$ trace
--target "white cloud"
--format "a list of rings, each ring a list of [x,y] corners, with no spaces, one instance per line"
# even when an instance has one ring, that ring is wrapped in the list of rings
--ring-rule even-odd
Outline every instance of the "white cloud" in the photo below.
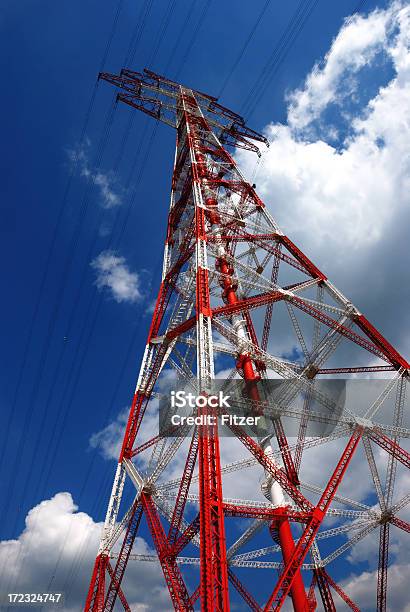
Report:
[[[385,11],[376,11],[365,17],[356,17],[337,37],[321,69],[309,76],[304,87],[291,95],[288,125],[272,124],[265,129],[272,144],[264,155],[256,181],[258,190],[284,230],[330,278],[381,330],[404,353],[410,353],[409,312],[410,289],[404,281],[410,262],[410,254],[407,244],[410,227],[408,204],[410,160],[408,149],[410,132],[410,5],[395,2]],[[329,138],[312,136],[316,125],[323,127],[323,112],[329,104],[336,102],[343,108],[343,92],[350,75],[355,74],[363,63],[371,64],[378,50],[393,69],[391,81],[380,87],[375,96],[360,109],[349,126],[345,127],[338,147],[332,145]],[[237,157],[246,175],[251,176],[255,161],[248,152],[238,152]],[[321,89],[324,85],[329,95],[325,96]],[[326,124],[319,132],[326,135]]]
[[[90,447],[94,449],[98,449],[103,458],[117,461],[121,447],[126,426],[131,407],[127,406],[120,411],[115,418],[108,423],[104,428],[92,434],[89,441]],[[158,418],[159,402],[158,398],[152,397],[146,409],[138,436],[139,440],[147,440],[157,435],[159,422]],[[159,377],[157,391],[166,394],[177,378],[175,371],[169,368],[164,368]],[[144,454],[141,458],[144,464]]]
[[[104,459],[113,460],[117,461],[118,459],[130,410],[128,406],[124,410],[120,411],[115,419],[110,422],[102,429],[92,434],[89,441],[90,447],[98,450]],[[139,439],[150,439],[158,434],[158,401],[154,398],[149,405],[149,409],[145,412],[143,423],[141,427]]]
[[[50,499],[42,502],[30,510],[26,518],[25,528],[17,539],[0,541],[0,566],[3,570],[1,575],[0,590],[3,594],[12,588],[13,592],[39,592],[52,590],[57,591],[65,591],[65,603],[62,612],[76,612],[83,608],[94,560],[98,547],[102,524],[96,522],[84,512],[79,512],[69,492],[60,492]],[[158,609],[166,609],[168,599],[160,568],[155,564],[130,563],[126,579],[126,588],[132,610],[152,609],[152,604]],[[135,543],[134,552],[152,554],[145,541],[138,537]]]
[[[377,10],[366,17],[359,14],[347,20],[335,39],[321,67],[318,63],[307,78],[303,88],[291,93],[289,97],[290,105],[288,113],[288,122],[291,127],[302,129],[319,117],[328,104],[342,101],[354,91],[355,81],[351,78],[357,72],[372,61],[377,53],[382,49],[386,41],[386,30],[389,24],[392,10],[382,11]],[[348,74],[349,82],[344,78]]]
[[[140,279],[138,273],[130,271],[127,265],[124,257],[120,257],[111,251],[102,251],[98,257],[94,259],[91,265],[97,272],[96,284],[99,289],[108,288],[111,292],[113,298],[118,302],[129,302],[134,303],[139,301],[142,297],[140,289]]]
[[[115,176],[111,173],[105,173],[100,170],[93,169],[89,160],[89,155],[90,141],[86,140],[85,144],[77,150],[69,150],[68,153],[69,158],[73,165],[78,168],[81,176],[89,182],[95,185],[98,189],[103,208],[112,208],[121,205],[122,199],[119,193],[119,188],[115,189]]]
[[[410,579],[410,567],[407,563],[402,565],[396,564],[389,568],[388,577],[388,610],[392,612],[410,612],[410,607],[408,593],[408,586]],[[363,612],[376,610],[376,595],[377,571],[370,572],[366,571],[359,575],[353,576],[342,584],[342,586]]]
[[[89,442],[91,448],[99,450],[102,456],[106,459],[118,460],[129,412],[129,408],[126,408],[118,414],[117,418],[101,430],[93,434],[92,435]]]

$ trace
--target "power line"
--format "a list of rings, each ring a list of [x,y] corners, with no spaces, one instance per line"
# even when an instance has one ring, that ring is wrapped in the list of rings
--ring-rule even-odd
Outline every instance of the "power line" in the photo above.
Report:
[[[146,0],[144,4],[142,5],[140,13],[139,13],[127,54],[124,61],[124,66],[131,66],[134,60],[136,50],[141,40],[143,32],[146,26],[147,21],[153,4],[153,0]]]
[[[23,352],[23,356],[12,401],[8,421],[5,430],[4,442],[1,444],[0,469],[2,468],[9,435],[13,420],[14,415],[17,415],[16,406],[22,383],[24,371],[26,369],[28,356],[33,336],[34,330],[43,296],[46,283],[48,277],[59,230],[66,208],[73,179],[77,169],[79,161],[79,150],[83,145],[87,128],[95,100],[98,84],[97,82],[94,87],[84,120],[80,138],[80,146],[75,155],[71,172],[68,179],[61,204],[53,231],[51,243],[49,248],[44,270],[41,281],[29,327],[29,331]]]
[[[174,46],[164,70],[164,74],[166,75],[171,65],[176,52],[176,50],[179,45],[184,38],[184,33],[191,18],[194,11],[197,0],[192,0],[189,5],[188,11],[187,12],[186,17],[178,34],[175,38]]]
[[[134,346],[140,331],[139,327],[144,314],[142,309],[139,316],[136,320],[132,334],[122,363],[122,366],[119,370],[111,401],[104,417],[104,422],[109,422],[109,418],[112,416],[116,401],[117,396],[121,385],[121,381],[123,377]],[[78,569],[85,552],[87,542],[83,542],[76,561],[76,566],[72,565],[67,579],[65,584],[64,591],[67,591],[70,578],[72,574],[71,584],[75,578],[75,574]],[[89,471],[82,489],[85,487],[98,454],[98,449],[96,448],[94,452]],[[162,253],[158,258],[153,276],[155,278],[160,269],[162,260]],[[154,285],[151,280],[149,295],[149,299],[152,299],[154,291]],[[108,471],[108,475],[111,481],[111,475]],[[63,549],[60,554],[63,555]]]
[[[250,117],[264,94],[272,78],[279,68],[287,56],[294,43],[303,29],[307,21],[314,9],[320,0],[302,0],[299,4],[295,12],[265,65],[250,91],[243,105],[243,114]]]
[[[67,182],[62,201],[54,228],[43,274],[41,280],[24,350],[22,363],[20,367],[10,413],[6,429],[6,440],[8,439],[17,402],[27,362],[35,325],[37,320],[47,280],[60,226],[67,206],[70,189],[79,164],[81,150],[85,141],[85,137],[94,105],[98,86],[98,81],[94,86],[84,119],[78,147],[74,157],[72,169]],[[21,433],[14,465],[16,470],[10,477],[11,492],[14,488],[15,476],[20,465],[27,432],[31,424],[33,411],[34,400],[27,405],[26,414],[23,420],[24,424]],[[47,335],[40,360],[39,376],[35,384],[35,398],[38,392],[37,387],[40,381],[51,341],[62,297],[63,293],[59,292],[56,304],[52,313],[49,325],[50,335]],[[109,35],[100,64],[100,72],[104,70],[107,59],[118,23],[124,0],[119,0]],[[11,493],[7,498],[6,504],[2,516],[4,517],[7,513],[12,495]],[[0,461],[0,467],[3,462],[7,444],[3,443]],[[3,575],[4,565],[0,574]],[[64,291],[64,282],[62,287]],[[16,521],[18,517],[17,512]]]
[[[163,18],[159,33],[156,42],[153,53],[152,52],[149,60],[147,66],[151,67],[155,61],[157,55],[161,44],[164,39],[167,30],[172,17],[176,2],[176,0],[170,0],[167,9]]]
[[[89,122],[95,101],[99,82],[95,82],[85,115],[80,135],[79,146],[75,154],[70,174],[64,191],[62,200],[55,225],[52,233],[52,237],[47,256],[44,271],[42,275],[33,313],[30,321],[28,335],[23,351],[23,358],[19,371],[11,405],[8,421],[5,430],[4,442],[1,444],[0,471],[3,463],[14,415],[17,414],[16,407],[27,363],[29,351],[33,337],[34,329],[38,316],[51,264],[53,260],[53,254],[56,246],[58,233],[66,210],[70,189],[79,164],[80,152],[85,140],[85,136],[88,128]],[[113,22],[100,64],[100,71],[103,70],[108,56],[123,4],[123,0],[119,0]],[[30,408],[27,408],[27,414]]]
[[[67,201],[68,194],[75,171],[77,167],[89,120],[94,103],[98,85],[96,83],[86,116],[80,140],[80,145],[75,155],[74,166],[68,183],[60,212],[48,258],[48,264],[40,286],[40,291],[33,317],[32,325],[27,344],[17,388],[15,393],[15,402],[17,400],[18,392],[20,388],[23,371],[26,365],[29,347],[31,342],[34,324],[38,314],[39,307],[47,276],[56,240],[57,233]],[[56,319],[59,309],[59,299],[53,311],[49,326],[49,332],[47,335],[47,341],[44,346],[38,374],[35,385],[34,402],[37,396],[38,387],[43,371],[55,325]],[[14,475],[19,468],[21,462],[20,460],[24,450],[25,440],[23,436],[30,427],[32,419],[32,410],[27,409],[26,416],[19,443],[13,471]],[[100,67],[100,71],[103,70],[108,54],[118,20],[122,3],[121,0],[118,6],[110,36],[106,46],[103,58]],[[68,270],[70,267],[70,258],[68,258],[63,276],[64,280],[68,274],[67,265],[68,261]],[[10,495],[7,500],[4,512],[6,515],[9,505],[12,495]],[[63,354],[62,350],[58,361],[57,372],[59,371]],[[13,415],[15,404],[14,402],[12,407],[11,416]],[[65,284],[63,280],[61,288],[63,291]],[[15,525],[16,526],[19,512],[17,513]],[[83,202],[83,209],[85,206],[86,196]],[[11,486],[12,491],[14,481],[12,479]],[[62,294],[61,291],[57,294],[61,298]],[[95,167],[99,168],[99,162]],[[76,231],[74,236],[79,235]],[[41,435],[42,427],[39,432]],[[51,391],[52,395],[54,385]],[[26,487],[22,489],[25,491]]]
[[[61,367],[66,345],[64,343],[59,355],[55,372],[53,378],[53,382],[45,406],[38,433],[37,439],[34,448],[34,457],[33,462],[36,463],[37,450],[41,447],[40,440],[43,432],[43,428],[47,421],[52,396],[56,386]],[[74,301],[74,305],[69,316],[65,337],[71,337],[71,329],[74,319],[75,312],[79,302],[85,279],[88,264],[86,260],[77,296]],[[120,148],[116,159],[114,163],[114,171],[118,168],[120,162],[128,139],[130,131],[135,115],[133,112],[125,129]],[[116,15],[109,42],[107,45],[101,67],[103,67],[107,58],[108,52],[118,20],[120,9],[119,5]],[[23,488],[23,497],[28,491],[30,473],[28,470],[25,485]],[[95,233],[90,251],[91,253],[95,245],[98,235],[98,228]],[[101,157],[97,154],[97,163],[94,172],[98,171],[101,161]],[[24,497],[22,503],[18,505],[24,510]],[[87,196],[93,184],[86,189]],[[18,514],[15,519],[15,526],[19,518]],[[134,39],[134,51],[136,43]],[[49,338],[54,334],[50,333]],[[113,104],[112,109],[115,108]]]
[[[86,357],[95,326],[101,304],[101,297],[96,311],[90,324],[87,322],[92,310],[92,301],[90,302],[84,322],[76,352],[73,360],[71,369],[68,374],[66,385],[62,397],[62,402],[69,398],[64,411],[62,411],[62,405],[57,412],[56,418],[51,436],[52,443],[47,446],[47,450],[43,460],[43,465],[40,471],[42,476],[45,477],[41,487],[41,478],[35,490],[40,491],[40,500],[44,495],[45,489],[50,477],[57,453],[60,446],[70,410],[74,400],[76,388],[83,369],[83,364]],[[83,282],[80,282],[80,290],[74,303],[69,319],[70,321],[69,326],[70,328],[74,316],[74,312],[80,296]],[[51,397],[57,381],[57,373],[53,378],[54,382],[46,404],[46,410],[49,409]],[[83,342],[83,338],[86,331],[88,331],[88,335],[85,343],[85,349],[80,357],[80,351]],[[28,490],[30,472],[23,488],[24,493]],[[57,368],[61,365],[62,352],[60,352]],[[35,445],[35,452],[40,446],[40,442],[38,438]],[[75,373],[75,378],[73,384],[70,383]],[[97,229],[93,237],[98,237]],[[20,508],[24,509],[24,504],[20,503]],[[42,429],[40,426],[39,434],[41,437]],[[15,529],[18,518],[17,514],[14,529]],[[88,258],[86,261],[86,268],[88,265]],[[92,242],[94,247],[95,241]]]
[[[278,71],[286,58],[293,45],[302,31],[306,23],[318,4],[319,0],[314,0],[310,5],[300,6],[304,3],[299,3],[298,7],[281,38],[264,67],[244,103],[243,108],[247,106],[247,109],[242,112],[249,117],[252,116],[257,106],[265,94],[268,87],[273,77]],[[344,27],[348,26],[365,5],[368,0],[360,0],[353,12],[346,21]],[[318,64],[311,73],[316,74],[319,70]]]
[[[117,27],[120,15],[124,4],[124,0],[119,0],[114,18],[107,43],[104,52],[101,62],[99,71],[102,72],[106,64],[111,47],[112,43]]]
[[[90,339],[92,335],[101,303],[101,296],[97,307],[91,327],[89,329],[89,335],[88,340],[86,343],[86,349],[83,353],[81,360],[81,364],[77,371],[76,383],[72,389],[71,398],[63,416],[63,422],[60,428],[57,444],[55,446],[54,457],[59,447],[64,429],[66,421],[68,410],[71,405],[74,395],[74,390],[77,385],[79,376],[81,375],[82,367],[81,367],[86,355],[88,348]],[[146,161],[148,159],[151,146],[155,137],[157,125],[155,126],[148,144],[147,153],[144,159],[145,163],[141,166],[137,181],[138,184],[142,176]],[[136,194],[137,188],[135,188],[119,235],[117,238],[117,243],[121,238],[125,230],[126,225]],[[165,19],[163,25],[162,32],[164,32],[169,22],[169,19]],[[45,481],[47,482],[50,474],[50,470],[54,460],[48,463],[50,469]],[[121,147],[118,159],[122,156],[123,150]],[[111,238],[115,235],[112,231]],[[123,144],[126,140],[124,135]],[[74,363],[78,362],[75,358]],[[159,42],[162,41],[160,37]],[[92,303],[88,306],[91,307]],[[70,380],[71,376],[67,379]],[[119,218],[117,214],[117,219]],[[87,321],[87,316],[85,320]],[[78,347],[81,345],[81,342]]]
[[[133,205],[135,200],[138,185],[142,177],[150,152],[157,129],[157,125],[155,125],[148,143],[147,150],[144,160],[136,180],[136,186],[129,203],[120,233],[117,238],[117,245],[123,234]],[[74,313],[80,297],[86,274],[88,267],[88,263],[92,258],[92,253],[98,237],[98,223],[92,243],[87,257],[85,259],[85,263],[81,277],[80,288],[77,294],[77,298],[74,302],[74,306],[69,317],[69,324],[65,335],[70,336],[71,332],[71,325],[74,319]],[[121,159],[129,132],[126,128],[115,165],[117,165]],[[65,425],[65,417],[63,420],[63,427],[60,429],[59,436],[54,429],[52,437],[53,441],[57,437],[58,442],[55,448],[55,454],[62,436],[62,431]],[[76,386],[70,385],[71,376],[69,375],[67,381],[67,393],[70,388],[72,398],[68,405],[71,406]],[[49,405],[52,393],[56,383],[61,363],[61,353],[59,358],[57,372],[54,377],[54,383],[47,405]],[[95,325],[95,319],[97,318],[102,298],[100,297],[94,319],[94,324],[87,328],[93,330]],[[90,301],[85,319],[85,329],[92,307],[92,301]],[[82,342],[82,333],[80,341],[78,345],[76,355],[73,364],[78,363],[78,355]],[[117,213],[117,220],[111,235],[110,243],[108,248],[110,248],[114,234],[116,225],[120,216]],[[53,461],[47,463],[47,459],[43,462],[51,468]],[[62,398],[66,398],[66,393],[64,393]],[[37,449],[40,445],[37,440]],[[66,409],[65,414],[66,417],[68,408]],[[90,338],[92,334],[89,334],[89,340]],[[50,446],[47,451],[50,452]],[[135,116],[134,112],[131,117]],[[128,125],[132,124],[131,120]],[[86,347],[89,347],[87,342]],[[71,374],[74,372],[71,369]],[[141,144],[144,140],[142,138]],[[57,425],[57,419],[55,425]],[[40,430],[40,436],[42,427]]]
[[[80,231],[85,217],[89,201],[89,188],[87,188],[81,205],[78,219],[73,233],[61,276],[61,281],[57,293],[57,299],[52,310],[51,316],[46,334],[46,339],[41,352],[38,366],[32,390],[30,394],[30,402],[28,403],[19,441],[16,446],[16,454],[13,466],[10,475],[10,480],[8,489],[9,493],[0,519],[3,521],[8,511],[14,490],[15,485],[18,480],[17,475],[20,468],[27,438],[27,434],[31,426],[34,412],[32,408],[37,400],[40,389],[40,385],[44,371],[57,321],[67,282],[67,279],[71,270],[73,259],[71,254],[75,252],[78,243]],[[106,126],[97,156],[98,160],[97,167],[99,167],[103,151],[107,142],[113,119],[114,109],[114,104],[110,109],[106,119]],[[15,515],[15,524],[18,519],[18,514]]]
[[[205,19],[207,13],[211,5],[212,0],[206,0],[194,31],[181,62],[180,66],[175,76],[175,80],[178,80],[180,74],[191,52],[193,46],[196,41],[199,31],[202,26]]]
[[[136,325],[131,341],[128,348],[123,366],[120,371],[120,376],[117,383],[106,418],[107,421],[112,412],[114,405],[114,400],[119,388],[121,379],[127,362],[138,331],[138,325]],[[116,246],[123,236],[137,191],[137,187],[134,190],[132,197],[119,234],[116,241]],[[158,122],[157,122],[151,135],[148,146],[148,150],[151,147],[157,130]],[[142,176],[145,164],[143,164],[140,169],[137,179],[137,185],[139,184]],[[166,29],[169,19],[165,18],[163,22],[162,31]],[[130,177],[137,162],[138,155],[136,155],[130,175]],[[183,31],[190,19],[186,19],[181,31]],[[175,46],[170,58],[170,62],[176,50]],[[63,552],[64,546],[60,552],[59,559],[60,559]],[[95,458],[95,454],[91,464],[93,465]],[[148,154],[145,157],[145,163],[148,158]],[[114,235],[115,227],[111,235],[112,237]],[[54,462],[53,461],[49,462],[50,467]],[[77,372],[81,372],[81,366]],[[160,260],[157,265],[160,266]],[[169,15],[169,10],[166,14]],[[119,217],[117,215],[117,222]],[[92,325],[93,330],[94,325]]]
[[[234,72],[238,66],[246,51],[266,11],[272,0],[266,0],[266,1],[261,10],[258,17],[253,26],[232,67],[226,77],[218,94],[219,99],[225,90]]]

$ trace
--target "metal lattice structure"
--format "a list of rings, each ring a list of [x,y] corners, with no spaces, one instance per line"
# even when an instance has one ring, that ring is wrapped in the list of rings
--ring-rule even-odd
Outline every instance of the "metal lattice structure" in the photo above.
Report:
[[[319,597],[325,610],[360,609],[331,576],[331,563],[368,535],[380,530],[380,555],[375,597],[378,610],[386,610],[389,528],[410,531],[410,524],[397,515],[410,501],[410,496],[394,499],[396,471],[410,468],[410,454],[400,446],[400,438],[410,437],[403,418],[409,364],[288,237],[284,235],[251,184],[244,179],[226,145],[260,153],[256,144],[267,139],[247,127],[242,117],[220,105],[216,99],[148,71],[123,70],[119,76],[103,73],[99,77],[119,88],[118,100],[177,129],[177,139],[162,277],[148,338],[121,450],[98,553],[85,606],[86,612],[112,611],[116,606],[131,610],[127,597],[127,570],[131,563],[159,563],[175,610],[229,611],[234,591],[241,597],[242,605],[253,610],[279,610],[288,600],[298,612],[316,609]],[[227,380],[242,379],[254,408],[264,410],[262,383],[271,377],[290,381],[271,419],[271,435],[256,440],[239,425],[231,425],[232,438],[222,437],[217,425],[185,428],[185,436],[171,437],[144,433],[144,423],[156,418],[162,379],[172,373],[174,380],[197,383],[202,390],[217,376],[217,358],[231,365]],[[318,391],[316,381],[332,376],[387,375],[382,392],[367,406],[335,417],[331,400]],[[378,504],[369,505],[339,490],[357,455],[368,467],[369,480]],[[132,548],[142,520],[146,522],[155,554],[136,554]],[[332,449],[313,475],[317,482],[305,481],[305,471],[312,465],[308,453]],[[293,332],[298,349],[292,357],[284,355],[281,345],[287,328]],[[309,436],[308,422],[315,420],[332,425],[331,435]],[[384,404],[393,397],[394,419],[388,424],[376,420]],[[298,424],[298,435],[291,445],[283,422],[293,418]],[[131,506],[123,508],[122,498],[126,482],[135,489]],[[227,496],[227,491],[254,490],[253,500]],[[262,601],[261,581],[252,577],[257,569],[269,591]],[[312,401],[324,408],[319,414],[312,409]]]

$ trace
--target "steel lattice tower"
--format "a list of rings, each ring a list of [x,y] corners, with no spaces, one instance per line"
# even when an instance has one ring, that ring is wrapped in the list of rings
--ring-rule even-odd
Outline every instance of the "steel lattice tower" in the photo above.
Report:
[[[335,593],[351,610],[359,609],[328,572],[328,564],[361,539],[380,527],[379,571],[375,590],[378,610],[385,610],[390,525],[410,532],[410,524],[396,515],[410,500],[409,495],[393,503],[396,469],[410,468],[410,455],[398,443],[410,432],[402,426],[409,364],[287,236],[283,234],[251,184],[245,180],[225,146],[229,145],[260,153],[254,141],[266,142],[265,138],[247,127],[242,117],[218,104],[217,99],[171,81],[147,70],[142,73],[124,69],[119,76],[104,73],[99,76],[120,89],[117,99],[177,129],[177,139],[162,278],[135,393],[132,402],[100,544],[85,605],[85,611],[113,610],[116,604],[129,611],[124,578],[128,563],[152,561],[152,556],[131,553],[141,521],[145,519],[175,610],[227,611],[230,607],[230,589],[234,588],[251,610],[279,610],[289,596],[296,611],[314,610],[317,606],[315,591],[319,593],[325,610],[336,610]],[[291,381],[272,420],[272,436],[257,441],[238,425],[231,426],[235,443],[243,447],[245,458],[222,465],[224,439],[218,435],[218,425],[185,428],[186,437],[144,436],[144,418],[156,410],[160,377],[172,369],[179,381],[195,380],[202,390],[215,378],[215,359],[218,354],[232,360],[231,378],[240,376],[249,391],[253,407],[264,408],[260,388],[270,374]],[[344,414],[335,424],[331,405],[317,391],[315,381],[332,375],[387,372],[383,393],[359,414]],[[370,480],[378,500],[376,508],[340,494],[339,487],[358,448],[368,463]],[[224,497],[225,483],[230,474],[259,465],[265,502],[257,498],[257,482],[254,501]],[[302,481],[303,466],[309,450],[331,441],[343,442],[337,460],[316,469],[326,477],[324,486]],[[306,436],[312,398],[323,404],[328,414],[319,418],[335,426],[327,439]],[[301,352],[295,359],[285,359],[276,346],[285,320],[294,333]],[[257,581],[238,578],[237,568],[265,571],[264,580],[271,584],[268,598],[262,602]],[[386,425],[374,421],[383,403],[394,394],[394,424]],[[298,440],[290,447],[281,416],[299,419]],[[320,542],[350,532],[349,540],[323,557]],[[196,588],[189,588],[183,573],[184,565],[199,566]],[[135,499],[128,509],[121,506],[126,479],[135,487]],[[384,484],[373,451],[375,445],[384,450],[386,469]],[[229,518],[243,519],[244,530],[232,540]],[[340,524],[323,531],[323,522],[330,516]],[[181,555],[186,547],[200,552],[187,558]],[[295,405],[295,398],[303,391],[303,407]],[[239,553],[256,540],[259,548]],[[279,321],[271,325],[273,310]],[[173,465],[182,466],[177,477]]]

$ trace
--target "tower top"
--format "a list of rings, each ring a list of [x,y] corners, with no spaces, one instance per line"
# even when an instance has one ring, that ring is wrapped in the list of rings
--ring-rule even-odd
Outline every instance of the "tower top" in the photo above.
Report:
[[[217,98],[175,82],[144,68],[142,73],[123,68],[119,75],[104,72],[100,73],[98,78],[107,81],[121,90],[116,99],[141,111],[174,128],[178,128],[178,112],[181,107],[180,102],[181,93],[184,91],[194,96],[199,108],[218,137],[226,145],[241,148],[255,152],[260,156],[260,150],[253,141],[261,142],[269,146],[267,138],[258,132],[248,127],[243,117],[220,104]]]

